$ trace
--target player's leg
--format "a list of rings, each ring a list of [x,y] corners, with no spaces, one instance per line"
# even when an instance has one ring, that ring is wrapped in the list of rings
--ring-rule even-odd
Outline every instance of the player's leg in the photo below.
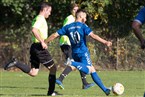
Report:
[[[103,81],[101,80],[93,66],[92,66],[90,70],[91,70],[91,73],[90,73],[93,80],[105,93],[107,95],[109,95],[111,90],[104,86],[105,85],[101,82]]]
[[[93,80],[106,94],[107,95],[111,94],[110,93],[110,89],[106,88],[97,74],[95,69],[92,65],[92,64],[89,53],[87,52],[81,55],[79,55],[79,56],[81,60],[80,62],[71,62],[71,65],[75,67],[79,70],[87,74],[91,74],[91,76]]]
[[[63,83],[63,81],[67,76],[73,69],[69,66],[68,65],[60,75],[58,79],[57,77],[56,84],[58,84],[61,89],[64,89],[64,87],[62,83]],[[65,56],[65,58],[66,60],[71,59],[72,59],[71,50],[71,46],[69,45],[61,45],[60,47],[62,51]]]
[[[52,64],[52,67],[48,67],[48,68],[50,71],[48,78],[49,88],[48,86],[48,91],[47,95],[51,95],[50,96],[54,93],[55,88],[56,74],[56,65],[54,64]]]
[[[20,69],[21,70],[25,73],[29,74],[31,76],[36,76],[38,74],[39,68],[39,60],[36,54],[37,53],[39,52],[35,50],[37,47],[37,45],[36,44],[32,44],[31,48],[30,49],[30,56],[31,68],[27,65],[23,63],[19,62],[18,61],[17,59],[13,58],[9,63],[5,65],[4,69],[7,70],[9,68],[13,67],[14,66]]]
[[[56,84],[58,84],[61,89],[64,89],[64,87],[62,83],[64,79],[65,78],[66,78],[69,73],[75,68],[68,66],[67,66],[63,72],[61,73],[60,77],[56,80]],[[72,58],[73,60],[72,55],[71,51],[72,52],[71,50],[71,46],[69,45],[62,45],[60,46],[62,51],[64,54],[66,58],[66,60],[70,60],[68,59],[72,60]],[[88,83],[86,79],[86,75],[82,72],[80,72],[81,77],[83,85],[83,89],[89,89],[87,88],[91,87],[95,85],[92,83]]]
[[[18,68],[23,71],[23,72],[28,74],[29,75],[33,77],[37,75],[39,70],[39,68],[32,68],[32,69],[27,65],[23,63],[16,61],[12,61],[14,62],[10,62],[6,65],[5,65],[4,69],[7,70],[7,69],[12,67],[13,66],[17,67]],[[12,66],[12,64],[13,64],[13,65]],[[11,66],[10,67],[10,65],[11,65]]]
[[[56,79],[56,84],[58,84],[58,86],[62,89],[64,89],[63,82],[63,81],[68,75],[72,70],[73,69],[69,66],[68,65],[60,75],[59,78]]]
[[[88,83],[86,79],[86,74],[80,71],[81,79],[83,84],[82,89],[87,89],[94,86],[96,84],[92,83]]]
[[[15,66],[16,67],[23,71],[25,73],[29,73],[31,69],[28,65],[18,62],[17,59],[13,58],[10,62],[5,65],[4,68],[6,70],[10,68]]]
[[[86,65],[79,62],[72,62],[72,64],[71,62],[72,66],[76,67],[78,70],[84,72],[86,74],[91,74],[91,76],[94,82],[107,94],[105,95],[109,95],[110,93],[110,89],[106,88],[103,84],[101,80],[97,74],[95,70],[92,66],[84,66]]]
[[[55,89],[56,73],[56,69],[57,71],[56,66],[57,65],[55,65],[53,60],[51,56],[47,50],[42,50],[44,51],[41,51],[40,59],[40,63],[41,63],[47,68],[51,71],[50,72],[48,76],[48,93],[47,94],[48,96],[57,95],[54,91]]]

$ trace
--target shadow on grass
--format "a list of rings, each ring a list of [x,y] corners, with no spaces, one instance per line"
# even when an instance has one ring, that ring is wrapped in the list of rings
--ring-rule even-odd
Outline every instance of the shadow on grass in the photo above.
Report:
[[[0,94],[0,97],[3,96],[14,96],[12,97],[21,96],[35,96],[33,97],[40,96],[48,96],[45,94]]]
[[[22,87],[10,86],[0,86],[1,89],[9,88],[13,89],[11,88],[27,88],[40,89],[45,89],[47,88],[39,87]]]

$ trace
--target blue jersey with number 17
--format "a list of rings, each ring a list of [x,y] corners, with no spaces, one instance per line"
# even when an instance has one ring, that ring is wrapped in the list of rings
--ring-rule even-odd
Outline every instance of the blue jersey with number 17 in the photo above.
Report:
[[[61,36],[63,35],[67,35],[69,37],[71,44],[72,49],[72,53],[83,53],[87,51],[88,51],[88,49],[86,43],[86,36],[88,36],[92,31],[86,24],[79,22],[74,22],[70,24],[63,27],[56,32]]]

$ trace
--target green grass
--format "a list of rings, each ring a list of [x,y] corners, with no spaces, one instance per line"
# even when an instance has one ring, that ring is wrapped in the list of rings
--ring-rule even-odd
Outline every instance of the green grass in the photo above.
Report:
[[[10,72],[1,70],[0,73],[0,97],[27,97],[25,96],[32,97],[46,97],[48,83],[47,82],[47,77],[49,72],[43,71],[42,70],[40,71],[38,76],[34,77],[31,77],[21,72]],[[117,82],[119,82],[123,84],[125,88],[125,91],[123,95],[119,96],[120,97],[143,97],[143,93],[145,92],[145,71],[101,71],[99,72],[98,70],[98,75],[99,75],[103,82],[106,86],[110,86]],[[82,85],[79,72],[77,71],[73,71],[75,72],[71,72],[64,81],[63,84],[64,82],[65,89],[63,90],[59,89],[59,88],[56,84],[56,91],[64,95],[58,97],[106,97],[106,96],[98,86],[95,86],[86,90],[82,90]],[[87,77],[87,79],[89,82],[93,82],[89,74]],[[110,96],[109,94],[109,97],[117,97],[112,92]],[[61,72],[57,72],[57,77],[58,77]]]

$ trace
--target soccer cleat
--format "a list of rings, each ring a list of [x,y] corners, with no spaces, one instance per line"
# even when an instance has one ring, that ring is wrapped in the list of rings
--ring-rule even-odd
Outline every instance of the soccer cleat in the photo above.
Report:
[[[59,84],[57,85],[61,88],[59,89],[64,89],[64,87],[62,83],[59,79],[56,79],[56,84]]]
[[[11,61],[4,66],[4,70],[6,70],[11,67],[15,66],[17,62],[16,58],[13,58]]]
[[[109,96],[111,91],[112,91],[112,87],[109,87],[105,92],[106,95]]]
[[[47,92],[47,96],[54,96],[63,95],[61,94],[56,91],[55,90],[52,94],[48,94]]]
[[[82,89],[87,89],[96,85],[94,83],[90,83],[86,85],[83,85]]]

